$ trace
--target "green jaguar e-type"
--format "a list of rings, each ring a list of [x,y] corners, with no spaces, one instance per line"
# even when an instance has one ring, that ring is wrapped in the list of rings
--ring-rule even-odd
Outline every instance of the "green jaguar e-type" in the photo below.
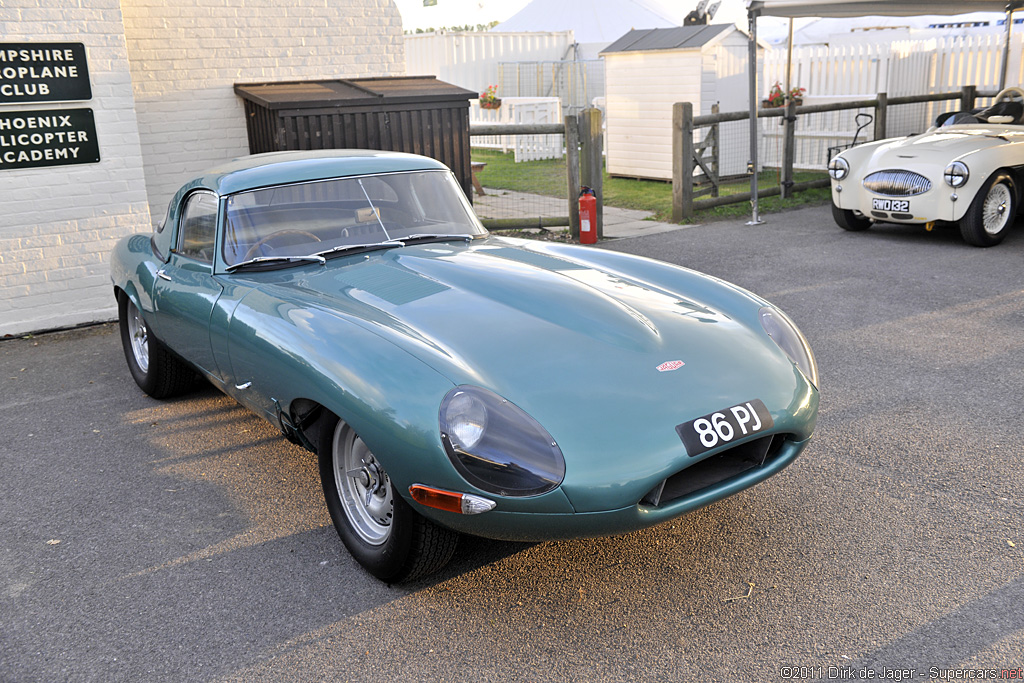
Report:
[[[540,540],[617,534],[655,525],[755,485],[790,464],[811,438],[819,403],[816,360],[803,336],[781,311],[746,290],[691,270],[598,248],[493,237],[480,224],[450,171],[438,161],[403,153],[333,151],[257,155],[232,161],[184,184],[153,234],[127,237],[113,251],[112,278],[120,312],[121,336],[130,373],[145,392],[159,398],[185,391],[199,375],[281,429],[285,437],[318,454],[326,502],[338,533],[353,556],[372,574],[389,583],[424,576],[448,562],[460,532],[499,539]]]

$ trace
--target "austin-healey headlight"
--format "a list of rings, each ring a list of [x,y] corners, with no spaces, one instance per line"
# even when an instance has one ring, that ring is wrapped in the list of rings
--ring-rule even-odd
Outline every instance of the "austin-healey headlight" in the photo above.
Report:
[[[565,464],[561,450],[545,429],[523,410],[491,391],[478,387],[463,385],[449,391],[440,405],[439,426],[443,445],[454,466],[467,481],[482,490],[504,496],[530,496],[542,494],[556,488],[564,478]]]
[[[850,169],[849,163],[843,158],[838,156],[832,158],[828,164],[828,172],[831,178],[835,180],[840,181],[844,179],[848,176]]]
[[[969,180],[969,170],[966,164],[960,161],[954,161],[945,168],[943,175],[944,181],[950,186],[954,188],[962,187]]]
[[[765,307],[760,309],[760,320],[763,327],[769,336],[787,355],[815,387],[819,387],[819,380],[817,364],[808,342],[793,322],[781,311],[774,308]]]

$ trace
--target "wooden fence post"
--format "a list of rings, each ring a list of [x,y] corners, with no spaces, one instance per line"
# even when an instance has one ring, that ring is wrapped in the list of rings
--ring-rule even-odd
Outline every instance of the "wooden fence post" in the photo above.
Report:
[[[711,163],[711,168],[714,176],[712,180],[713,185],[711,193],[711,197],[718,197],[720,184],[720,151],[721,147],[720,124],[716,123],[711,125],[709,135],[713,137],[714,142]],[[711,114],[717,116],[720,112],[719,104],[716,101],[711,108]]]
[[[793,170],[795,155],[795,130],[796,116],[795,111],[796,105],[794,100],[787,99],[783,121],[784,132],[783,139],[783,151],[781,187],[780,195],[783,200],[792,197],[793,175]]]
[[[568,206],[570,219],[570,230],[574,239],[579,240],[579,207],[578,198],[580,191],[581,180],[580,169],[580,141],[577,116],[569,115],[564,118],[565,128],[566,161],[567,171]]]
[[[673,104],[672,148],[673,152],[673,222],[680,222],[693,217],[693,173],[694,169],[693,116],[693,105],[689,101]]]
[[[887,111],[887,93],[878,93],[877,98],[878,103],[875,110],[874,133],[874,140],[881,140],[886,138],[887,122],[886,123]]]
[[[975,85],[968,85],[961,88],[961,92],[960,111],[969,112],[975,107],[976,93],[977,89]]]
[[[589,187],[595,192],[597,203],[597,223],[596,228],[598,240],[603,237],[603,141],[600,110],[595,108],[589,108],[580,113],[579,134],[582,148],[581,153],[581,184]]]

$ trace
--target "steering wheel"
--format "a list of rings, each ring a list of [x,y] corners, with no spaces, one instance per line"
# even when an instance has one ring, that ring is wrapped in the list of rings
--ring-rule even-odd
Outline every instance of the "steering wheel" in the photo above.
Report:
[[[993,102],[998,102],[1004,99],[1010,100],[1017,99],[1024,101],[1024,89],[1014,86],[1010,86],[1005,88],[995,95]]]
[[[306,242],[321,242],[320,238],[306,231],[289,229],[276,232],[259,240],[248,249],[241,261],[247,261],[262,255],[265,256],[273,255],[267,253],[262,247],[270,245],[276,248],[291,246],[305,243]]]

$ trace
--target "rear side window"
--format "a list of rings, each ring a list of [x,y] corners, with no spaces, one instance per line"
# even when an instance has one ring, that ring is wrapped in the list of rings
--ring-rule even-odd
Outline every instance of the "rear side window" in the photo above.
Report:
[[[212,263],[213,259],[218,201],[216,196],[207,192],[198,192],[193,194],[187,199],[185,207],[182,213],[177,246],[177,253],[207,263]]]

